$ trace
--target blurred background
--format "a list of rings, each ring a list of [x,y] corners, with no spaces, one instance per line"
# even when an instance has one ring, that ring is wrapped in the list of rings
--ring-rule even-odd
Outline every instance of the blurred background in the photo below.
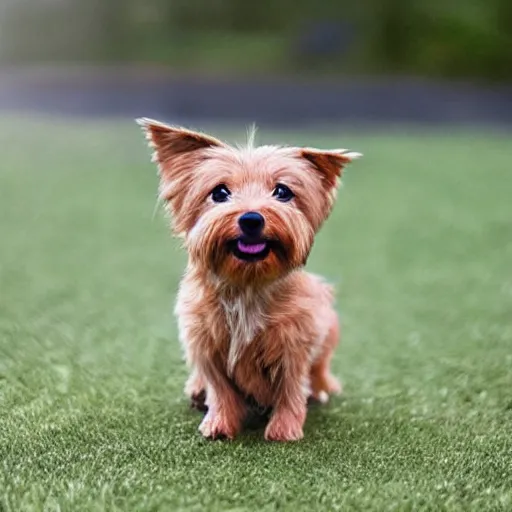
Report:
[[[512,78],[512,3],[508,0],[364,0],[357,2],[342,0],[264,0],[256,2],[221,0],[0,0],[0,107],[32,109],[92,115],[162,115],[183,120],[205,118],[276,123],[364,121],[474,122],[512,122],[512,107],[509,83]]]
[[[512,0],[0,0],[0,460],[0,510],[182,510],[243,509],[245,492],[249,508],[342,509],[511,510],[512,283]],[[307,268],[324,275],[338,290],[337,306],[343,314],[343,340],[332,367],[344,382],[345,397],[308,416],[306,443],[287,452],[258,444],[203,445],[196,431],[199,419],[189,408],[182,391],[186,373],[171,307],[187,257],[168,233],[167,219],[155,206],[159,178],[134,117],[146,116],[203,130],[231,142],[245,142],[247,124],[258,124],[257,141],[360,151],[365,156],[347,168],[337,206],[316,240]]]

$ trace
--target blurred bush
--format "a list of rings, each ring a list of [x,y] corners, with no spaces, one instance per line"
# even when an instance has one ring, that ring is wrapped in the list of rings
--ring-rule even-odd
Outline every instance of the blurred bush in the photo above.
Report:
[[[397,73],[434,76],[512,79],[512,0],[360,0],[356,2],[345,0],[262,0],[258,1],[218,0],[0,0],[0,59],[4,62],[97,61],[158,63],[178,68],[224,73],[267,73],[295,71],[326,74],[347,73]]]

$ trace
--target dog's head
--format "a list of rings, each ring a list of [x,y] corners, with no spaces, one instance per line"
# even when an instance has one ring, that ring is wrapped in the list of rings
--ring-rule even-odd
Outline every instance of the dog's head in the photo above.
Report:
[[[171,213],[174,232],[183,237],[192,263],[232,283],[267,282],[305,264],[316,233],[331,211],[343,168],[361,154],[340,149],[327,151],[317,149],[274,146],[236,148],[208,135],[170,126],[148,119],[140,119],[139,123],[145,131],[150,145],[154,150],[154,160],[158,165],[160,180],[160,195]]]

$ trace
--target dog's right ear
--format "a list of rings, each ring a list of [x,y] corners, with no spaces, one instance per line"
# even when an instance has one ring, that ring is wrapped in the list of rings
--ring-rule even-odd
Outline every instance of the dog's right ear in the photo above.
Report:
[[[154,151],[152,160],[157,164],[161,181],[160,186],[161,198],[172,202],[176,192],[184,189],[187,183],[191,178],[190,174],[205,156],[202,150],[213,147],[226,146],[223,142],[211,136],[179,127],[175,127],[147,118],[141,118],[136,120],[145,133],[149,145]]]
[[[167,209],[171,214],[174,231],[178,236],[183,236],[193,223],[193,212],[184,207],[187,199],[187,193],[192,187],[196,168],[208,157],[206,149],[217,147],[225,147],[224,143],[210,136],[183,128],[170,126],[154,120],[143,118],[136,120],[145,133],[149,145],[154,151],[152,159],[157,165],[160,179],[159,192],[160,199],[165,201]]]

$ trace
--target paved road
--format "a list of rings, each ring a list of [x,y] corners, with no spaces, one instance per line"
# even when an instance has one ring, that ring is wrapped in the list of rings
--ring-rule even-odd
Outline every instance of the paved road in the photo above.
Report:
[[[0,69],[0,112],[25,111],[72,116],[126,117],[151,116],[166,119],[174,122],[216,120],[247,123],[256,122],[261,125],[301,126],[316,123],[381,123],[410,122],[415,123],[492,124],[512,127],[512,86],[473,85],[468,83],[447,83],[408,79],[360,79],[329,81],[295,81],[291,79],[225,79],[173,76],[165,72],[112,71],[90,70],[25,71]]]

